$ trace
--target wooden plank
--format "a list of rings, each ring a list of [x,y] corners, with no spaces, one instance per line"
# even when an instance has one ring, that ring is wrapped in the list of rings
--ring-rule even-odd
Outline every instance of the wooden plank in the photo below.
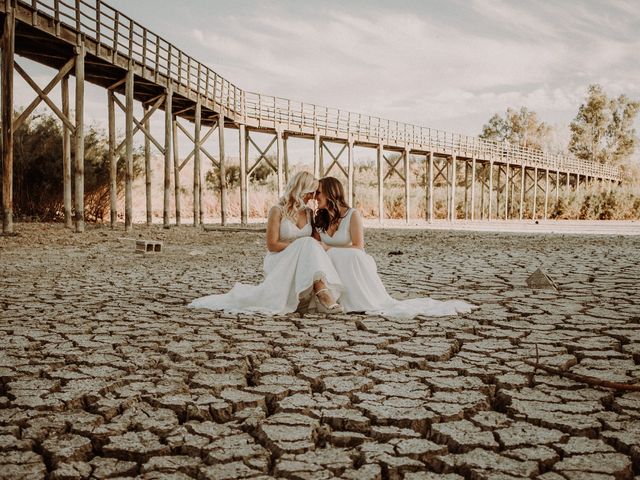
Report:
[[[72,187],[71,164],[72,160],[71,153],[71,135],[72,131],[63,123],[63,199],[64,211],[65,227],[70,229],[73,228],[72,209]],[[62,112],[69,119],[70,113],[69,80],[69,75],[62,77],[61,88]]]
[[[75,48],[76,54],[75,68],[76,86],[76,123],[74,128],[75,138],[75,202],[76,232],[81,233],[85,231],[84,220],[84,117],[84,90],[85,76],[84,65],[85,49],[84,45],[79,45]]]
[[[170,200],[171,178],[172,148],[172,100],[173,94],[172,85],[170,82],[166,90],[165,101],[164,143],[164,171],[163,194],[163,228],[169,228],[170,222]]]
[[[127,75],[127,80],[125,84],[126,109],[125,110],[125,231],[129,231],[133,228],[132,209],[133,197],[132,193],[133,173],[133,153],[134,117],[133,113],[134,105],[134,75],[133,66],[131,63]]]
[[[219,114],[218,121],[219,145],[219,160],[220,182],[221,210],[221,225],[225,226],[227,222],[227,189],[226,180],[225,157],[225,140],[224,136],[225,130],[225,119],[223,114]]]
[[[1,84],[2,132],[2,170],[3,188],[2,193],[3,233],[12,234],[14,230],[13,223],[13,171],[14,149],[14,81],[13,77],[15,45],[15,14],[13,8],[8,8],[5,14],[3,35],[2,36],[1,65],[0,70]]]

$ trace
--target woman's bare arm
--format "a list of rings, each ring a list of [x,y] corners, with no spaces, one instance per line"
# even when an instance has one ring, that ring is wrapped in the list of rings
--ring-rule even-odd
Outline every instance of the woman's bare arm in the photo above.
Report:
[[[350,225],[350,232],[351,236],[352,244],[351,248],[356,248],[362,250],[364,249],[364,232],[362,216],[358,210],[356,210],[351,214]]]
[[[279,252],[285,249],[289,244],[289,242],[283,241],[280,240],[280,224],[282,216],[281,209],[277,206],[273,206],[269,212],[266,234],[266,245],[269,252]]]

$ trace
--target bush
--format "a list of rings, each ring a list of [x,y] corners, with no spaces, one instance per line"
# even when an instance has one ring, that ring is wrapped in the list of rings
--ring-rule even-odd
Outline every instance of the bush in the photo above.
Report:
[[[58,221],[64,219],[63,177],[62,128],[57,118],[50,114],[29,117],[14,134],[14,199],[13,210],[16,218],[30,218],[42,221]],[[85,133],[85,162],[84,166],[85,220],[90,221],[102,221],[109,210],[109,176],[108,141],[105,135],[91,126]],[[124,186],[125,162],[121,160],[118,164],[118,190],[120,194]],[[138,152],[134,157],[134,176],[141,171],[140,156]],[[75,160],[74,155],[75,149],[72,136],[72,191],[75,185],[74,170]]]

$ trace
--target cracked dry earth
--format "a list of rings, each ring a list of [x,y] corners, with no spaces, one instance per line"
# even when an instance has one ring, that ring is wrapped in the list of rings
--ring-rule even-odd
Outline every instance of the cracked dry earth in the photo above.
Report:
[[[607,390],[535,369],[522,361],[535,358],[536,345],[541,365],[626,384],[640,381],[640,237],[544,235],[383,230],[368,230],[367,246],[389,291],[396,297],[419,296],[466,299],[481,306],[471,314],[456,317],[397,320],[365,315],[264,317],[227,315],[185,308],[191,298],[228,290],[235,281],[260,282],[264,233],[257,231],[201,231],[191,228],[138,227],[128,237],[164,240],[164,252],[139,256],[123,231],[94,226],[80,236],[58,225],[18,224],[19,237],[0,237],[0,479],[104,479],[108,478],[179,479],[283,478],[294,479],[511,479],[578,480],[631,479],[640,472],[640,393]],[[559,292],[526,288],[524,279],[540,265],[559,284]]]

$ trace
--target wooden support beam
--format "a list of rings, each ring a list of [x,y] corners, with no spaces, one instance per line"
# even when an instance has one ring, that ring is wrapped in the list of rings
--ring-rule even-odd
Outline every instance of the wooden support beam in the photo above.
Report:
[[[74,128],[75,138],[75,204],[76,232],[81,233],[85,230],[84,221],[84,93],[85,73],[84,68],[85,46],[82,44],[75,47],[76,58],[75,65],[76,89],[75,87],[76,115],[76,120]]]
[[[427,156],[427,164],[428,162],[427,171],[427,222],[432,223],[434,218],[433,213],[434,194],[433,190],[434,184],[433,180],[434,160],[433,153],[434,152],[430,151]]]
[[[283,134],[283,166],[284,180],[285,186],[289,181],[289,167],[288,144],[288,136]]]
[[[317,132],[314,135],[314,177],[319,179],[321,175],[320,164],[320,155],[321,143],[320,136]]]
[[[405,223],[409,223],[410,217],[410,191],[409,160],[410,151],[407,147],[403,152],[404,160],[404,185],[405,207]]]
[[[549,168],[545,169],[545,183],[544,210],[544,219],[546,220],[548,216],[548,207],[549,175]]]
[[[496,200],[496,220],[500,220],[501,208],[501,197],[500,195],[503,190],[503,187],[501,183],[502,169],[502,165],[497,164],[497,177]]]
[[[177,129],[178,120],[178,116],[173,116],[172,126],[173,140],[173,150],[174,156],[173,160],[174,168],[174,195],[175,217],[175,221],[177,226],[181,225],[181,193],[180,170],[179,146],[178,135],[178,127]]]
[[[125,84],[125,155],[125,231],[130,231],[133,227],[133,215],[132,211],[133,199],[132,191],[133,177],[133,138],[134,118],[133,114],[134,104],[134,77],[133,64],[130,63]]]
[[[347,201],[352,208],[355,204],[354,191],[354,151],[353,153],[354,145],[354,141],[352,137],[348,139],[347,162]]]
[[[467,161],[463,159],[464,167],[464,218],[466,221],[469,217],[468,205],[469,183],[469,174],[468,176],[469,165]]]
[[[193,182],[193,226],[196,227],[200,226],[200,214],[201,192],[201,175],[200,148],[201,126],[201,102],[199,98],[195,108],[194,131],[194,135],[193,139],[194,147]]]
[[[556,171],[556,176],[555,195],[555,200],[556,206],[557,208],[559,200],[560,182],[560,170]]]
[[[486,168],[487,170],[487,164],[481,164],[481,169],[482,171],[480,181],[481,179],[480,192],[481,196],[480,201],[480,219],[484,221],[485,215],[485,187],[487,187],[486,177],[487,173]]]
[[[382,143],[380,143],[377,148],[377,165],[378,187],[378,212],[379,222],[382,223],[384,219],[384,207],[383,198],[384,188],[383,183],[384,179],[383,162],[384,148]]]
[[[450,219],[451,222],[455,222],[457,218],[456,201],[456,192],[457,162],[457,158],[454,153],[451,158],[451,187],[450,210],[451,214]]]
[[[489,164],[489,168],[488,203],[488,220],[491,221],[492,219],[493,194],[493,159]]]
[[[1,100],[2,146],[2,177],[3,183],[2,195],[3,233],[10,234],[14,233],[13,224],[13,171],[14,149],[14,84],[13,79],[15,44],[15,13],[12,7],[6,10],[3,26],[0,75],[1,79]]]
[[[534,167],[533,191],[533,200],[532,219],[536,219],[537,204],[537,200],[538,178],[538,168]]]
[[[248,213],[247,209],[248,205],[247,190],[247,157],[246,153],[247,149],[246,128],[244,124],[239,124],[239,149],[240,183],[240,199],[241,221],[242,225],[248,225]]]
[[[173,88],[170,82],[166,91],[164,103],[165,103],[164,142],[164,164],[163,199],[163,228],[169,228],[170,224],[170,200],[171,178],[172,148],[172,106]]]
[[[283,194],[284,188],[283,179],[284,181],[283,169],[284,171],[283,152],[283,139],[282,128],[278,125],[276,128],[276,165],[277,189],[278,197],[281,197]]]
[[[146,223],[149,227],[152,223],[152,191],[151,187],[152,181],[151,160],[150,143],[149,137],[145,135],[144,144],[145,172],[145,188],[146,210]],[[144,124],[144,129],[148,132],[150,127],[149,120],[147,119]],[[146,118],[149,108],[149,107],[146,103],[143,107]]]
[[[475,194],[476,172],[476,160],[475,156],[472,157],[471,172],[471,200],[470,213],[470,217],[472,221],[475,219]]]
[[[225,159],[225,141],[224,134],[225,130],[224,126],[225,124],[224,115],[220,114],[218,118],[219,149],[219,160],[220,182],[221,208],[221,225],[225,226],[227,222],[227,187],[226,182]]]
[[[73,228],[72,207],[72,163],[71,147],[72,149],[71,138],[72,131],[63,123],[63,199],[64,211],[65,227],[70,229]],[[68,118],[70,117],[70,105],[69,82],[69,76],[67,75],[62,78],[61,85],[61,90],[62,110],[64,115]]]
[[[507,220],[509,219],[509,191],[510,179],[509,170],[510,166],[508,162],[505,167],[505,184],[504,189],[505,187],[504,200],[504,219]]]
[[[117,221],[117,163],[118,159],[116,153],[116,148],[115,144],[116,140],[115,111],[114,92],[111,90],[107,90],[108,114],[108,148],[109,170],[110,198],[110,224],[111,228],[115,228]]]

